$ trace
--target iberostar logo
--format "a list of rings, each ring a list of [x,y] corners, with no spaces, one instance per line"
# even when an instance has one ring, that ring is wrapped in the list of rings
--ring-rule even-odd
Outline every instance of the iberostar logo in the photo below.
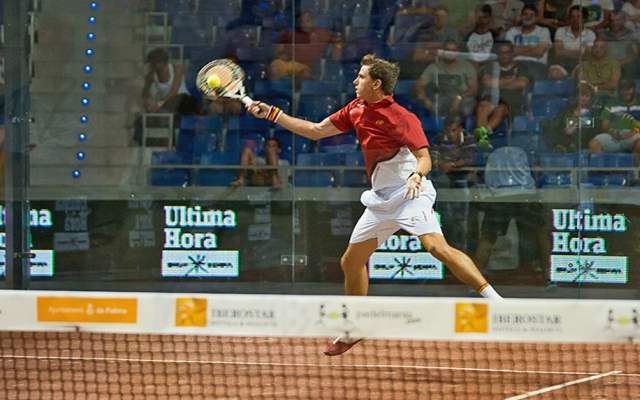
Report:
[[[455,313],[456,311],[455,320],[455,333],[488,333],[488,304],[484,303],[456,303]]]
[[[176,318],[175,323],[177,327],[206,327],[207,323],[207,299],[203,298],[176,298]]]

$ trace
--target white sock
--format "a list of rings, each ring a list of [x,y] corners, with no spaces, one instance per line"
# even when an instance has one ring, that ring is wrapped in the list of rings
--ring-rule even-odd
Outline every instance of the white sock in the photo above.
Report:
[[[487,285],[479,294],[485,298],[495,300],[504,300],[504,298],[498,294],[495,290],[491,285]]]

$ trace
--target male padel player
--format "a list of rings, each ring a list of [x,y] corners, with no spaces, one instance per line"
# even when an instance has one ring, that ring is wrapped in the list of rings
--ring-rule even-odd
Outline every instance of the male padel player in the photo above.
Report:
[[[450,246],[445,239],[433,210],[436,194],[434,186],[425,176],[432,168],[427,139],[417,117],[394,101],[392,94],[399,75],[399,69],[397,65],[371,55],[365,55],[361,61],[361,69],[354,81],[356,98],[340,110],[318,123],[295,118],[284,113],[277,107],[256,101],[246,106],[249,112],[259,118],[266,118],[297,134],[314,140],[318,140],[355,129],[363,150],[367,172],[373,188],[364,192],[360,199],[366,209],[353,230],[347,249],[340,260],[345,276],[345,290],[347,295],[367,295],[369,282],[366,263],[375,250],[400,228],[418,237],[425,249],[447,266],[457,278],[486,298],[503,299],[486,280],[469,257],[460,251]],[[330,356],[341,355],[362,339],[338,337],[325,348],[324,353]]]

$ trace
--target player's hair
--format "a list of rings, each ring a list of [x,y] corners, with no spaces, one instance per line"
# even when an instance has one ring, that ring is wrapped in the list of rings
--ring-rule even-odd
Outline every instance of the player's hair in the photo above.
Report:
[[[392,94],[398,79],[400,71],[398,64],[390,62],[386,60],[377,57],[373,54],[366,54],[361,61],[361,66],[369,66],[369,73],[373,80],[380,79],[382,83],[381,88],[384,94],[388,95]]]
[[[147,54],[147,58],[146,59],[148,64],[164,64],[168,63],[169,59],[169,54],[167,50],[163,48],[157,48],[153,50],[152,50]]]

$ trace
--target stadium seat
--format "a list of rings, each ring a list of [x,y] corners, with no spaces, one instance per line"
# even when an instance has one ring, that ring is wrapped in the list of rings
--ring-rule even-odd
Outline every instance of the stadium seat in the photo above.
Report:
[[[579,167],[579,153],[545,153],[540,155],[539,159],[541,171],[540,173],[539,184],[540,187],[567,187],[578,182],[573,182],[571,169]]]
[[[344,134],[337,135],[322,139],[318,141],[319,149],[320,152],[333,153],[352,153],[358,151],[358,141],[354,131],[343,133]]]
[[[348,169],[344,171],[342,186],[349,187],[365,187],[369,186],[369,180],[365,169],[364,156],[361,151],[350,153],[345,155],[344,165],[347,167],[359,167],[363,170],[350,170]]]
[[[634,161],[632,153],[595,153],[590,155],[589,162],[589,166],[591,169],[588,174],[588,182],[596,186],[624,186],[629,185],[632,176],[630,171],[634,166]],[[597,171],[596,168],[621,168],[626,169],[621,171]]]
[[[340,108],[341,102],[336,96],[330,95],[313,96],[310,95],[306,96],[300,96],[300,99],[298,103],[297,116],[301,118],[316,122],[320,121],[336,111]]]
[[[533,96],[554,96],[570,98],[575,95],[575,81],[570,78],[562,80],[535,80],[531,92]]]
[[[294,185],[301,187],[329,187],[336,186],[338,182],[337,177],[338,170],[334,169],[322,169],[318,168],[310,169],[303,169],[299,170],[296,168],[294,172]],[[305,167],[337,166],[341,166],[341,155],[337,153],[299,153],[296,158],[296,166]]]
[[[277,127],[274,131],[273,137],[279,141],[281,145],[281,151],[280,158],[288,160],[290,164],[293,164],[293,160],[298,153],[309,153],[312,149],[312,141],[309,139],[293,133],[281,127]]]
[[[549,97],[545,96],[543,97],[536,97],[532,98],[531,103],[530,109],[535,117],[547,118],[551,118],[566,107],[569,103],[569,99],[561,97]]]
[[[236,169],[212,168],[199,168],[195,173],[195,184],[199,186],[229,186],[231,182],[236,179],[238,170]],[[239,163],[238,155],[227,152],[209,152],[201,154],[199,165],[204,167],[209,166],[219,166],[228,165],[237,166]]]
[[[209,152],[216,151],[218,147],[218,139],[222,132],[222,119],[218,116],[182,116],[176,149],[179,151],[192,152],[196,158],[203,152]]]
[[[154,151],[151,156],[151,167],[149,174],[149,183],[153,186],[185,186],[189,184],[190,178],[190,173],[188,168],[155,168],[155,166],[163,165],[188,165],[192,164],[192,153],[172,151]]]
[[[426,116],[420,118],[421,124],[427,138],[430,142],[433,142],[438,134],[443,131],[444,127],[444,116]]]

